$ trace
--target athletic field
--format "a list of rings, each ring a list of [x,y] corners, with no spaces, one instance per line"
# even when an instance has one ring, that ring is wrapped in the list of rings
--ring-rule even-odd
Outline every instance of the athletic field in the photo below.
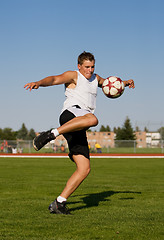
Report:
[[[68,207],[70,208],[72,215],[54,215],[49,213],[48,208],[49,204],[59,195],[64,186],[67,179],[73,172],[75,168],[74,164],[67,158],[21,158],[1,157],[0,162],[0,240],[68,240],[95,240],[99,239],[112,240],[164,240],[164,158],[91,158],[91,165],[92,171],[88,177],[68,200]]]

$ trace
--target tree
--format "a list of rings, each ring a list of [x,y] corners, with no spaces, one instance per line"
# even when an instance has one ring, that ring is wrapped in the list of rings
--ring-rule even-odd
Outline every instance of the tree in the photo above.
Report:
[[[106,127],[103,125],[101,125],[100,130],[100,132],[110,132],[111,130],[108,124]]]
[[[157,131],[160,133],[162,141],[163,139],[164,141],[164,127],[162,127]]]
[[[148,128],[146,127],[145,126],[144,130],[146,133],[149,132]]]
[[[104,132],[105,130],[105,126],[103,125],[101,125],[100,130],[100,132]]]
[[[18,130],[17,138],[19,139],[26,140],[28,139],[28,131],[24,123],[23,122],[21,129]]]
[[[130,121],[131,120],[127,117],[122,128],[118,128],[116,132],[116,140],[135,140],[136,138],[132,127]]]
[[[0,127],[0,138],[2,141],[3,137],[2,139],[3,135],[3,131]]]
[[[36,135],[34,129],[30,129],[30,131],[28,133],[28,140],[32,140]]]
[[[140,132],[140,130],[138,126],[137,125],[135,131],[138,132]]]
[[[112,131],[110,130],[112,129],[108,126],[110,125],[107,125],[106,130],[108,132]]]
[[[0,139],[3,140],[16,140],[16,136],[17,132],[11,130],[13,129],[9,128],[5,128],[3,129],[4,130],[0,129]]]

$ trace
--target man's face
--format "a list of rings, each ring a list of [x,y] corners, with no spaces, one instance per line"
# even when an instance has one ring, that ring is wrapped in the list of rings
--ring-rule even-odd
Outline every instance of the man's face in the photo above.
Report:
[[[82,65],[78,64],[78,67],[79,71],[85,78],[90,79],[92,75],[94,72],[95,65],[95,61],[84,60],[83,64]]]

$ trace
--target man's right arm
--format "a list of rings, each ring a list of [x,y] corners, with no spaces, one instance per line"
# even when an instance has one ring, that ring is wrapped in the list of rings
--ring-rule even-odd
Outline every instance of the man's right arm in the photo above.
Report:
[[[27,91],[29,88],[30,92],[32,89],[38,89],[40,87],[45,87],[54,85],[65,84],[70,84],[76,81],[76,76],[77,76],[75,71],[67,71],[60,75],[53,76],[49,76],[41,80],[35,82],[31,82],[24,85],[24,89],[25,87]]]

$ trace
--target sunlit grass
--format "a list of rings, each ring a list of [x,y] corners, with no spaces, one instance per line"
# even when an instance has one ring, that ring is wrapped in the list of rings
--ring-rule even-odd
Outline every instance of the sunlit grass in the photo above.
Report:
[[[42,159],[30,158],[32,159],[0,158],[0,187],[1,191],[0,200],[0,239],[9,240],[13,239],[32,240],[74,240],[103,239],[108,240],[112,239],[133,240],[160,240],[164,239],[164,210],[163,206],[164,188],[164,176],[163,159],[91,159],[92,172],[77,190],[68,200],[68,207],[70,208],[72,215],[51,215],[48,210],[48,206],[60,193],[64,186],[66,181],[73,171],[75,167],[73,163],[67,159],[50,159],[46,158]]]

